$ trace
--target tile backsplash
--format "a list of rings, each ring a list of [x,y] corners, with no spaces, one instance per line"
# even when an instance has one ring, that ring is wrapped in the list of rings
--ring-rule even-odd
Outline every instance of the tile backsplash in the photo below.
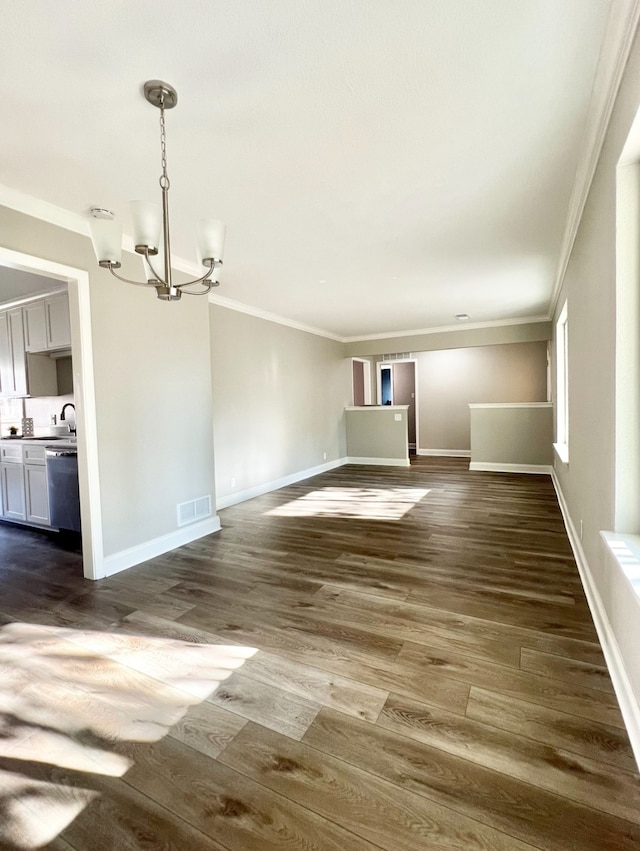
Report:
[[[51,416],[55,415],[59,424],[59,417],[63,406],[67,403],[74,403],[74,394],[70,393],[65,395],[20,399],[0,399],[0,436],[4,437],[9,435],[9,427],[15,425],[20,430],[23,416],[32,418],[34,422],[34,434],[48,434],[51,423]],[[73,410],[67,410],[65,421],[75,428],[75,419]]]

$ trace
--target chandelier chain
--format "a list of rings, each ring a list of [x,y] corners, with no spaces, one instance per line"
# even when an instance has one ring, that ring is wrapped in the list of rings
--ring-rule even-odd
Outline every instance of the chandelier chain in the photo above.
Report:
[[[169,189],[170,183],[167,172],[166,130],[164,100],[164,96],[162,96],[160,100],[160,131],[161,153],[161,157],[162,175],[159,181],[162,190]]]

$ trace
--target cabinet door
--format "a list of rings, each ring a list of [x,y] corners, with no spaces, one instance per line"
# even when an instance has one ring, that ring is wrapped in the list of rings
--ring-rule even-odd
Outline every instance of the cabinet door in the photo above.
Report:
[[[25,488],[24,477],[24,469],[22,465],[18,464],[4,464],[0,466],[0,481],[2,489],[3,516],[8,519],[21,520],[26,520]]]
[[[9,319],[7,310],[0,313],[0,393],[4,396],[11,395],[13,384],[13,363],[11,341],[9,327]]]
[[[23,308],[24,320],[25,348],[26,352],[41,352],[47,350],[47,332],[45,308],[45,301],[38,301],[27,305]]]
[[[24,474],[26,509],[26,518],[27,522],[50,525],[46,466],[40,465],[24,465]]]
[[[0,391],[3,396],[26,396],[27,391],[26,354],[25,355],[22,309],[17,308],[0,312]]]
[[[23,315],[22,308],[8,310],[11,338],[13,360],[14,394],[20,396],[26,396],[28,392],[27,383],[26,355],[24,341]]]
[[[47,348],[52,349],[63,348],[67,348],[71,346],[71,339],[69,309],[68,295],[65,293],[47,299],[45,303],[46,315]]]

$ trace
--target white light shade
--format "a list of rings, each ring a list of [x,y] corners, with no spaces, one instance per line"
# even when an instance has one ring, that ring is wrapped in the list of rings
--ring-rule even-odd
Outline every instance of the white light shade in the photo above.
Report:
[[[198,225],[198,246],[199,256],[201,261],[211,259],[222,260],[226,233],[226,226],[222,221],[215,219],[201,219]]]
[[[91,218],[89,221],[91,237],[94,249],[98,262],[107,261],[117,263],[121,263],[122,247],[122,227],[117,221],[103,219]]]
[[[159,247],[159,242],[161,227],[161,210],[158,204],[152,202],[142,201],[130,201],[130,210],[133,227],[133,233],[134,245],[141,245],[156,249]]]
[[[161,281],[164,277],[165,270],[164,267],[164,250],[162,246],[159,246],[158,250],[158,254],[154,256],[150,256],[150,261],[160,277]],[[142,261],[144,278],[148,281],[153,277],[145,257],[140,255]]]

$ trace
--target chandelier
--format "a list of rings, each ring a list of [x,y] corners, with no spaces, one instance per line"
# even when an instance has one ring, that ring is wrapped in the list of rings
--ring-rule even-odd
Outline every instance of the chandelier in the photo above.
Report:
[[[122,227],[115,221],[113,213],[107,209],[96,207],[91,208],[90,230],[94,249],[100,267],[107,269],[119,280],[135,285],[155,288],[158,298],[167,301],[179,300],[182,294],[204,295],[220,283],[212,278],[214,269],[222,264],[222,259],[226,229],[225,224],[219,220],[207,218],[200,221],[198,227],[198,250],[201,262],[207,270],[201,277],[176,285],[172,279],[168,197],[170,185],[167,168],[165,111],[177,105],[177,91],[170,85],[157,79],[144,83],[144,95],[147,101],[160,110],[160,140],[162,173],[159,179],[162,196],[162,205],[144,201],[131,201],[130,205],[135,251],[143,257],[147,278],[144,282],[127,279],[115,272],[121,267],[122,241]],[[188,289],[198,284],[198,289]]]

